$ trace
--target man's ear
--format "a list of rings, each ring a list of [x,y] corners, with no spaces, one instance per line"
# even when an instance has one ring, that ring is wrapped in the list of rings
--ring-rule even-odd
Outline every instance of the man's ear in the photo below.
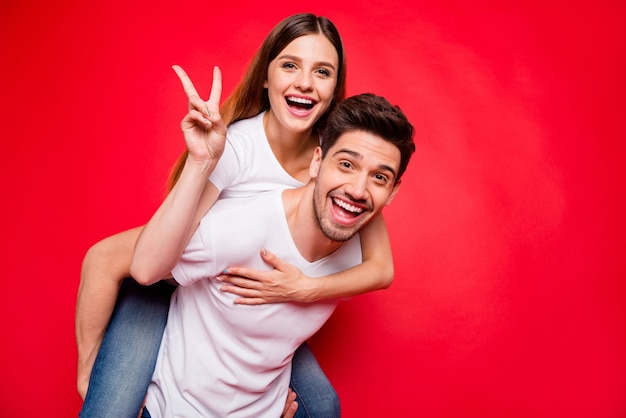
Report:
[[[314,153],[313,157],[310,164],[309,170],[309,174],[312,179],[316,179],[319,172],[319,171],[322,159],[322,152],[321,147],[318,146],[315,150]]]
[[[393,189],[386,202],[385,205],[386,206],[390,205],[390,204],[398,192],[401,184],[401,183],[400,179],[394,186]]]

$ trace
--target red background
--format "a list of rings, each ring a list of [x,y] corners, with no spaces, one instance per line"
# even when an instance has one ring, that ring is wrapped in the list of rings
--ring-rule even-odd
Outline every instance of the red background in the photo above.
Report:
[[[340,29],[348,52],[348,93],[375,92],[400,105],[416,126],[417,151],[398,197],[386,213],[396,260],[396,279],[391,289],[359,297],[343,305],[312,343],[322,365],[338,390],[346,417],[626,417],[626,306],[624,128],[626,56],[623,2],[603,0],[577,6],[570,2],[504,2],[426,1],[411,5],[396,1],[316,1],[307,7],[289,2],[230,1],[226,2],[58,2],[3,0],[0,6],[0,132],[1,138],[3,295],[0,310],[0,377],[0,415],[8,417],[74,417],[81,405],[75,389],[74,307],[82,256],[90,244],[114,232],[145,223],[162,198],[167,171],[184,146],[178,125],[187,103],[170,65],[181,64],[207,95],[212,65],[221,65],[229,93],[263,37],[280,19],[295,12],[310,11],[330,17]]]

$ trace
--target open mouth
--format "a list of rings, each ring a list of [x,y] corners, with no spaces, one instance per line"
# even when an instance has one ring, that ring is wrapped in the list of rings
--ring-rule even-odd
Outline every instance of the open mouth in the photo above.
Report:
[[[315,106],[316,102],[310,99],[298,97],[288,96],[290,97],[286,97],[286,101],[289,107],[294,107],[305,110],[310,110]]]
[[[352,217],[356,217],[363,213],[364,209],[363,207],[352,205],[344,201],[337,198],[333,198],[332,200],[335,205],[342,209],[342,212],[348,216]]]

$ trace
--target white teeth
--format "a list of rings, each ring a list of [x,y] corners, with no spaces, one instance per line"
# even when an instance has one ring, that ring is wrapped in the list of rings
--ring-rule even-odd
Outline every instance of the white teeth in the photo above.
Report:
[[[334,202],[339,206],[344,209],[353,213],[360,214],[363,210],[363,209],[349,204],[341,200],[337,199],[333,199]]]
[[[289,97],[288,100],[294,102],[307,105],[311,105],[313,104],[313,100],[302,98],[293,97]]]

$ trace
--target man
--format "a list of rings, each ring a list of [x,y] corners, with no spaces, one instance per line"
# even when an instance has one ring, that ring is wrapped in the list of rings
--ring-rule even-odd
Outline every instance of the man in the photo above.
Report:
[[[281,414],[289,383],[291,358],[296,348],[318,330],[335,310],[338,300],[308,304],[289,303],[245,306],[233,304],[235,296],[220,291],[221,283],[216,279],[229,265],[241,265],[258,269],[267,268],[258,253],[267,249],[299,268],[310,277],[322,276],[346,269],[362,261],[358,231],[375,217],[392,201],[400,186],[400,180],[414,151],[413,128],[401,111],[382,98],[370,93],[346,99],[328,117],[321,146],[316,149],[310,167],[311,180],[303,187],[259,194],[249,198],[219,200],[202,220],[172,272],[172,276],[180,285],[172,296],[169,317],[152,381],[149,388],[144,416],[190,416],[277,417]],[[137,280],[147,285],[157,280],[146,267],[156,255],[149,254],[138,257],[136,252],[131,271]],[[141,240],[136,250],[141,251]]]

